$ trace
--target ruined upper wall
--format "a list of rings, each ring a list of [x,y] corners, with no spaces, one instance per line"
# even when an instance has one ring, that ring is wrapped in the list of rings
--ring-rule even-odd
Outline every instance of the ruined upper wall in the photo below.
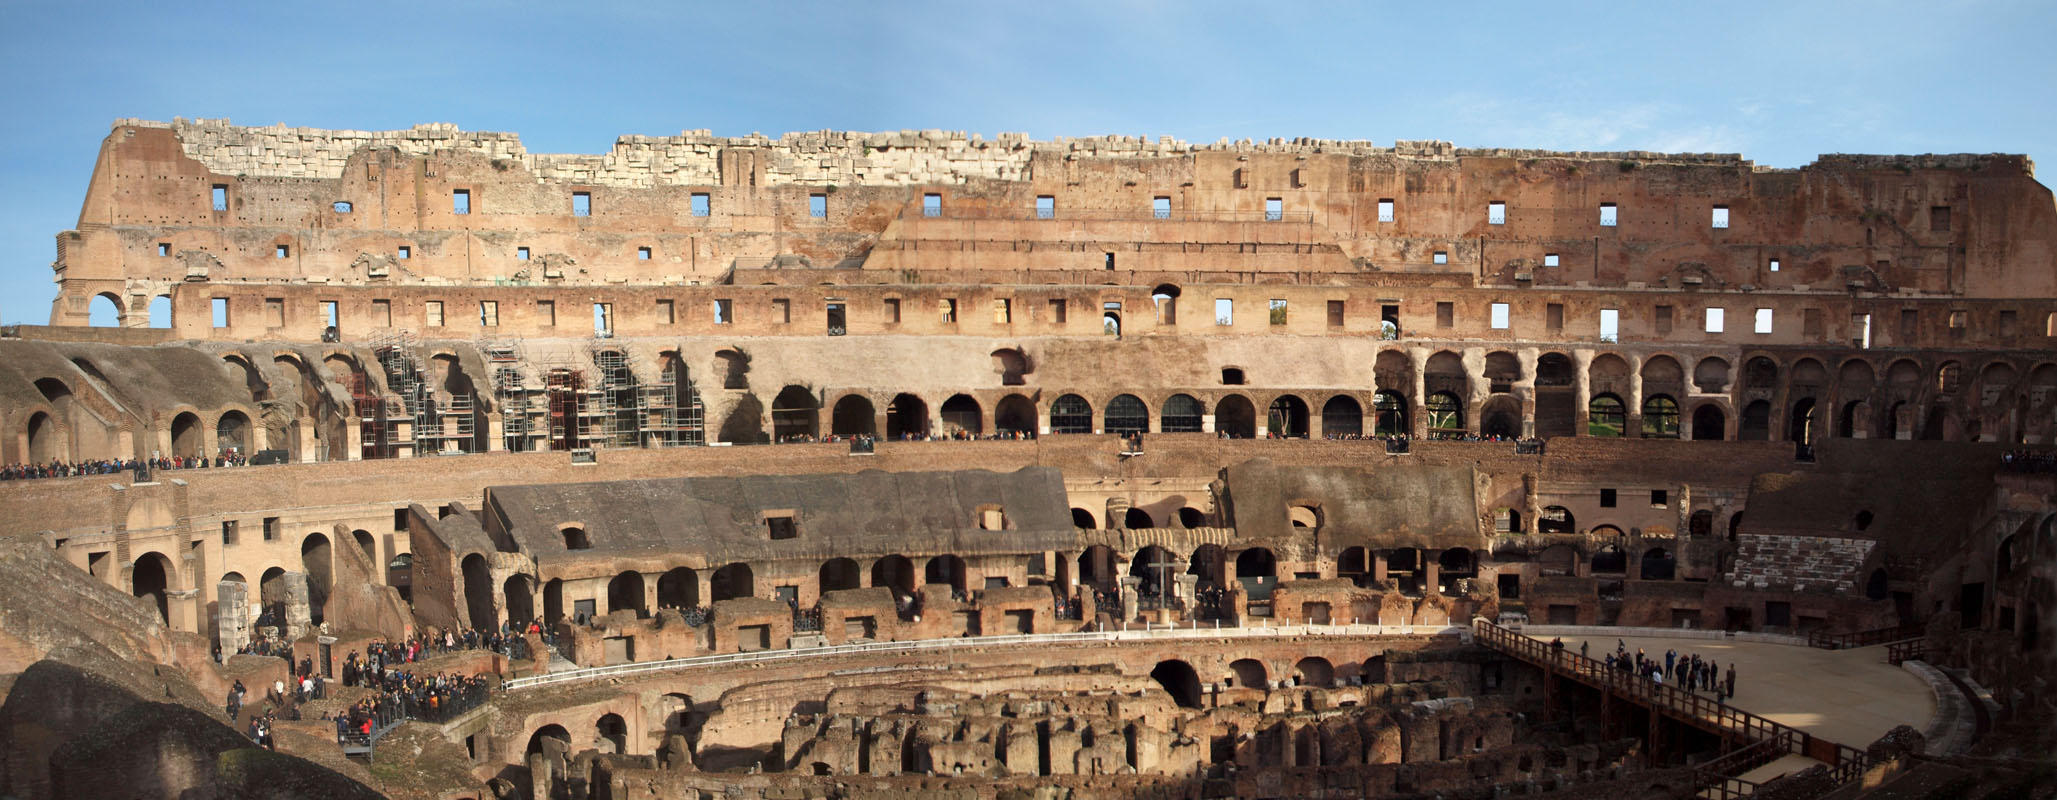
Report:
[[[337,179],[353,153],[365,148],[390,148],[409,156],[426,156],[438,151],[456,151],[518,161],[539,180],[622,187],[719,184],[721,151],[731,148],[760,148],[771,155],[763,174],[764,184],[904,186],[964,182],[973,179],[1022,180],[1035,153],[1055,153],[1092,158],[1169,158],[1204,152],[1393,157],[1444,162],[1461,157],[1619,159],[1658,163],[1735,166],[1750,164],[1736,154],[1667,154],[1643,151],[1577,152],[1495,148],[1458,148],[1445,141],[1397,141],[1389,148],[1369,141],[1279,137],[1262,142],[1223,139],[1210,144],[1195,144],[1169,137],[1102,136],[1035,141],[1023,133],[1002,133],[990,141],[974,133],[934,130],[886,132],[815,131],[786,133],[776,139],[761,134],[723,138],[705,130],[685,131],[676,136],[624,135],[604,154],[542,154],[528,152],[517,133],[462,131],[453,123],[428,123],[397,131],[336,130],[288,126],[247,127],[220,120],[177,118],[171,123],[133,119],[118,120],[114,126],[165,128],[175,132],[185,154],[217,174],[252,177]]]

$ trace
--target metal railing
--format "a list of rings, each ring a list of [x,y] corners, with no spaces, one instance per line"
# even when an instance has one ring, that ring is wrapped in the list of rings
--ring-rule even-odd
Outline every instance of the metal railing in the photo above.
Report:
[[[1887,644],[1887,660],[1890,665],[1898,666],[1909,660],[1926,660],[1927,652],[1927,639],[1911,639]]]
[[[1924,629],[1917,625],[1903,625],[1893,627],[1843,633],[1809,632],[1806,643],[1812,647],[1833,650],[1870,646],[1919,638],[1924,635]]]
[[[502,685],[505,692],[576,681],[637,675],[698,667],[824,658],[847,655],[936,651],[1029,645],[1110,643],[1185,638],[1334,636],[1424,636],[1453,635],[1469,639],[1471,631],[1460,626],[1365,625],[1300,625],[1292,626],[1222,627],[1141,627],[1120,630],[1045,634],[1017,634],[870,643],[724,654],[577,669],[509,680]]]
[[[1601,662],[1477,618],[1471,625],[1477,643],[1646,706],[1718,735],[1748,742],[1769,741],[1778,752],[1797,754],[1824,762],[1839,782],[1854,779],[1869,763],[1863,752],[1671,685],[1658,683],[1626,670],[1610,668]]]

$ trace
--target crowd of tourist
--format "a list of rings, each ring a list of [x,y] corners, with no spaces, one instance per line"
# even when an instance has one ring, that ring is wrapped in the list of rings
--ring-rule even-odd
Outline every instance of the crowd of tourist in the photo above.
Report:
[[[2002,456],[2003,468],[2010,471],[2048,473],[2057,471],[2057,452],[2016,449],[2007,451]]]
[[[160,456],[150,459],[105,459],[71,462],[53,460],[48,463],[10,464],[0,468],[0,480],[21,480],[114,474],[135,471],[139,469],[170,470],[238,466],[246,465],[249,459],[231,448],[212,459],[195,456],[169,457]]]
[[[1037,435],[1032,431],[1003,431],[995,433],[981,434],[959,430],[941,434],[904,432],[896,436],[886,437],[889,441],[916,442],[955,441],[1019,441],[1036,439]],[[774,442],[780,444],[800,444],[854,442],[865,444],[875,444],[881,438],[870,434],[833,434],[825,435],[803,434],[786,434],[775,438]]]
[[[325,717],[334,722],[339,743],[367,744],[376,731],[408,719],[437,723],[447,721],[484,703],[489,693],[489,684],[482,675],[465,676],[453,673],[421,674],[404,670],[388,670],[381,667],[358,672],[356,679],[376,692],[344,710]]]
[[[1680,654],[1674,649],[1668,649],[1661,659],[1647,655],[1640,647],[1631,655],[1623,640],[1618,639],[1616,652],[1604,654],[1602,662],[1607,669],[1626,672],[1661,685],[1668,684],[1695,693],[1703,691],[1713,693],[1718,704],[1736,696],[1736,668],[1732,661],[1723,672],[1718,663],[1697,653]],[[1580,656],[1589,658],[1590,642],[1581,642]],[[1562,639],[1552,639],[1552,650],[1563,650]]]

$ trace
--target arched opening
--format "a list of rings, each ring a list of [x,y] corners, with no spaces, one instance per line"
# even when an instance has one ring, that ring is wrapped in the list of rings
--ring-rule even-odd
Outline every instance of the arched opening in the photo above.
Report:
[[[1563,506],[1553,505],[1543,508],[1537,518],[1537,527],[1539,533],[1572,533],[1576,531],[1575,517],[1569,509]]]
[[[1370,550],[1361,546],[1355,546],[1344,549],[1337,557],[1337,576],[1342,579],[1349,580],[1359,587],[1364,587],[1368,585],[1373,574]]]
[[[609,581],[607,589],[608,603],[608,613],[624,610],[633,610],[637,618],[646,618],[648,614],[645,604],[645,581],[641,573],[631,570],[619,573]]]
[[[537,729],[532,735],[525,751],[526,755],[549,755],[554,751],[558,753],[568,753],[570,749],[570,734],[561,725],[551,724]]]
[[[1386,683],[1388,679],[1387,659],[1385,654],[1381,653],[1366,660],[1361,669],[1361,681],[1367,685],[1377,685]]]
[[[870,400],[860,395],[847,395],[837,401],[832,410],[831,419],[831,434],[839,436],[872,436],[876,434],[874,406]]]
[[[566,550],[571,551],[590,549],[592,545],[589,535],[583,528],[576,526],[568,526],[559,530]]]
[[[1694,369],[1693,380],[1695,388],[1702,394],[1726,394],[1729,384],[1730,365],[1726,360],[1716,357],[1709,357],[1701,360]]]
[[[330,540],[325,534],[313,533],[303,539],[301,550],[302,568],[307,580],[309,609],[312,622],[319,625],[324,619],[324,606],[333,586],[332,553]]]
[[[1321,527],[1320,511],[1319,506],[1311,503],[1295,503],[1287,507],[1287,515],[1289,523],[1293,528],[1316,529]]]
[[[1025,381],[1024,376],[1032,371],[1030,363],[1026,357],[1019,349],[1004,348],[994,351],[990,354],[994,361],[994,367],[1001,377],[1001,386],[1015,386],[1024,385]]]
[[[1120,312],[1109,308],[1103,312],[1103,333],[1119,338],[1122,333]]]
[[[169,559],[160,553],[148,552],[137,559],[131,571],[133,596],[147,599],[155,608],[160,622],[169,625],[168,593],[172,583],[173,570]]]
[[[1322,435],[1326,438],[1354,438],[1362,435],[1363,431],[1362,407],[1357,400],[1346,395],[1337,395],[1324,402],[1321,414]]]
[[[1231,394],[1220,399],[1216,405],[1216,432],[1229,438],[1254,438],[1256,429],[1254,405],[1248,398],[1237,394]]]
[[[1248,688],[1269,689],[1268,671],[1261,662],[1253,659],[1239,659],[1229,664],[1233,685]]]
[[[56,425],[48,413],[38,411],[31,416],[26,426],[26,433],[28,441],[28,462],[36,464],[46,464],[61,459],[58,444],[60,438],[56,431]]]
[[[945,554],[930,558],[924,568],[924,585],[947,585],[957,597],[967,596],[967,581],[965,564],[962,558],[952,554]]]
[[[749,564],[741,562],[732,562],[717,569],[711,577],[709,586],[712,603],[732,599],[749,598],[754,596],[754,573]]]
[[[1111,591],[1115,585],[1118,576],[1114,562],[1114,551],[1106,545],[1092,545],[1085,549],[1078,558],[1078,576],[1081,584],[1095,587],[1104,591]]]
[[[848,558],[835,558],[824,562],[818,571],[818,590],[823,593],[834,591],[851,590],[861,588],[862,582],[860,570],[855,560]]]
[[[543,594],[544,600],[544,622],[548,625],[556,625],[564,620],[563,585],[561,579],[551,579],[544,584]]]
[[[506,611],[506,620],[512,630],[519,632],[524,630],[534,616],[534,584],[530,576],[523,574],[516,574],[509,577],[503,584],[503,594]]]
[[[1196,585],[1201,588],[1220,588],[1225,580],[1225,551],[1217,544],[1204,544],[1195,549],[1190,559],[1186,574],[1196,576]]]
[[[1177,518],[1180,526],[1189,529],[1208,527],[1208,522],[1205,512],[1193,507],[1182,507],[1177,513]]]
[[[1728,521],[1728,532],[1727,537],[1730,542],[1736,541],[1739,531],[1740,524],[1743,518],[1743,513],[1739,511],[1732,514]]]
[[[286,601],[285,570],[277,566],[266,569],[259,577],[259,595],[262,606],[261,616],[270,616],[272,625],[283,626],[285,622],[284,606]]]
[[[725,349],[716,352],[716,370],[723,375],[723,388],[730,390],[747,390],[749,386],[747,375],[749,368],[750,357],[741,351]]]
[[[104,327],[125,326],[127,314],[124,305],[114,293],[102,293],[93,297],[89,309],[89,325],[93,327]]]
[[[1179,708],[1197,709],[1201,708],[1201,697],[1200,684],[1196,672],[1187,662],[1180,660],[1169,660],[1158,663],[1150,675],[1171,697]]]
[[[1086,530],[1093,530],[1098,528],[1098,522],[1091,511],[1081,508],[1072,508],[1072,518],[1075,528]]]
[[[1142,529],[1148,529],[1157,527],[1149,512],[1143,509],[1135,507],[1130,507],[1124,513],[1124,527],[1131,530]]]
[[[1093,417],[1091,405],[1081,396],[1074,394],[1065,394],[1053,401],[1050,408],[1050,428],[1053,433],[1066,434],[1088,434],[1093,432]]]
[[[1787,439],[1802,445],[1810,445],[1814,444],[1815,424],[1814,418],[1816,403],[1812,396],[1794,402],[1789,413]]]
[[[1276,558],[1270,549],[1261,547],[1253,547],[1241,551],[1236,557],[1236,577],[1248,586],[1253,582],[1267,583],[1276,576]]]
[[[170,295],[157,295],[150,302],[147,312],[150,328],[167,329],[173,327],[174,313]]]
[[[352,536],[359,549],[364,555],[368,566],[375,566],[380,563],[376,551],[376,543],[374,538],[369,532],[360,529],[352,531]]]
[[[1480,430],[1482,436],[1504,438],[1518,438],[1522,430],[1520,403],[1512,396],[1505,394],[1496,394],[1485,401],[1480,410],[1481,423]]]
[[[996,407],[994,424],[997,431],[1002,434],[1035,435],[1039,429],[1036,410],[1033,402],[1019,394],[1010,394],[1000,400]]]
[[[1202,424],[1203,408],[1200,402],[1194,397],[1184,394],[1175,394],[1166,399],[1160,415],[1160,431],[1166,433],[1201,432],[1203,428]]]
[[[230,410],[221,415],[216,426],[218,447],[222,451],[246,455],[251,452],[250,427],[250,419],[240,410]]]
[[[761,444],[767,440],[763,429],[763,404],[755,395],[745,394],[737,398],[735,404],[723,421],[718,434],[718,441],[735,444]]]
[[[1640,575],[1643,580],[1672,580],[1675,575],[1675,558],[1670,552],[1660,547],[1647,549],[1640,558]]]
[[[1102,431],[1112,434],[1121,434],[1142,433],[1147,431],[1149,413],[1143,401],[1131,394],[1121,394],[1110,400],[1107,406]]]
[[[774,435],[777,441],[804,440],[818,435],[818,420],[819,402],[812,393],[802,386],[788,385],[782,389],[773,401],[772,416]]]
[[[1468,594],[1471,583],[1477,576],[1476,556],[1472,550],[1461,547],[1443,549],[1438,556],[1438,566],[1437,589],[1446,596],[1458,597]]]
[[[1319,657],[1305,657],[1296,662],[1294,669],[1298,684],[1303,686],[1328,687],[1333,685],[1334,669],[1329,661]]]
[[[947,399],[939,409],[943,426],[943,434],[947,436],[965,435],[975,437],[983,434],[984,430],[982,409],[978,402],[967,394],[956,394]]]
[[[1381,436],[1399,436],[1408,435],[1410,431],[1407,415],[1407,404],[1403,396],[1393,390],[1383,390],[1374,394],[1375,434]]]
[[[887,406],[887,436],[891,439],[918,439],[926,437],[929,431],[928,413],[925,401],[912,394],[903,393],[895,396]]]
[[[1462,404],[1454,394],[1447,392],[1437,392],[1429,396],[1425,405],[1429,436],[1436,438],[1458,438],[1465,434]]]
[[[1307,438],[1309,433],[1307,404],[1297,396],[1286,394],[1274,399],[1268,409],[1267,431],[1272,438]]]
[[[1744,441],[1769,441],[1770,421],[1770,402],[1763,400],[1756,400],[1749,403],[1744,407],[1741,418],[1738,439]]]
[[[890,555],[881,558],[874,562],[871,572],[871,586],[890,588],[897,599],[905,600],[913,596],[915,585],[915,577],[912,563],[907,557],[899,555]]]
[[[1589,404],[1589,418],[1587,435],[1597,437],[1623,437],[1626,426],[1625,406],[1619,398],[1609,394],[1603,394],[1592,399]]]
[[[596,743],[598,752],[613,754],[625,753],[627,748],[627,725],[619,714],[609,713],[599,718],[595,726]]]
[[[172,444],[171,455],[181,458],[200,457],[204,444],[201,420],[195,413],[185,412],[175,416],[171,424]]]
[[[1176,558],[1163,547],[1153,545],[1138,550],[1131,560],[1129,570],[1130,576],[1138,579],[1138,595],[1148,598],[1158,598],[1168,594],[1171,577],[1177,573]]]
[[[1678,404],[1673,398],[1663,395],[1657,395],[1646,398],[1642,406],[1641,438],[1678,438],[1680,434],[1680,413]]]
[[[1698,539],[1710,537],[1714,513],[1710,510],[1702,509],[1693,512],[1689,517],[1689,537]]]
[[[697,608],[700,604],[698,595],[699,591],[697,572],[689,567],[677,567],[669,570],[659,577],[657,591],[657,603],[660,608],[685,609]]]
[[[1745,390],[1757,389],[1764,390],[1776,390],[1779,378],[1779,366],[1769,358],[1762,356],[1755,356],[1745,362],[1743,378]]]
[[[491,582],[490,571],[484,556],[478,553],[472,553],[461,559],[460,568],[469,623],[473,627],[486,627],[497,618],[494,607],[495,586]]]
[[[1607,544],[1595,551],[1591,559],[1591,572],[1597,575],[1621,575],[1626,573],[1626,554],[1619,546],[1612,544]]]
[[[1889,576],[1885,568],[1881,567],[1873,570],[1868,577],[1866,584],[1865,595],[1869,600],[1886,600],[1890,594]]]
[[[1704,403],[1695,409],[1692,416],[1692,427],[1691,440],[1723,440],[1726,436],[1725,426],[1726,420],[1724,412],[1714,403]]]
[[[1168,284],[1162,284],[1153,289],[1151,296],[1158,313],[1158,325],[1172,326],[1177,324],[1177,314],[1178,300],[1181,294],[1179,287]]]
[[[1223,367],[1221,370],[1221,376],[1220,381],[1222,385],[1242,385],[1246,384],[1246,375],[1243,369],[1239,367]]]
[[[1874,520],[1874,514],[1869,510],[1859,510],[1853,518],[1853,525],[1855,530],[1860,531],[1864,531],[1871,525]]]
[[[1575,413],[1578,395],[1576,389],[1577,367],[1570,357],[1561,353],[1543,353],[1537,360],[1534,386],[1535,424],[1536,437],[1543,438],[1574,435],[1576,428]]]

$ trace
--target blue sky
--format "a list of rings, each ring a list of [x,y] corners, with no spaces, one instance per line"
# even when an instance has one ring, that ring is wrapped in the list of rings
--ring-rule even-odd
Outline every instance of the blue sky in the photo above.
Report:
[[[603,152],[620,133],[663,134],[706,127],[721,135],[818,129],[1020,131],[1036,136],[1167,134],[1191,141],[1280,137],[1452,140],[1461,146],[1740,152],[1764,165],[1801,166],[1820,153],[2018,152],[2057,164],[2057,61],[2047,49],[2057,4],[2024,2],[1710,3],[1517,4],[1413,3],[1398,5],[1161,2],[895,3],[730,2],[698,6],[604,0],[525,7],[472,3],[42,3],[0,0],[0,99],[0,322],[47,323],[55,233],[74,226],[99,143],[115,118],[228,117],[238,123],[391,130],[430,120],[520,134],[532,152]]]

